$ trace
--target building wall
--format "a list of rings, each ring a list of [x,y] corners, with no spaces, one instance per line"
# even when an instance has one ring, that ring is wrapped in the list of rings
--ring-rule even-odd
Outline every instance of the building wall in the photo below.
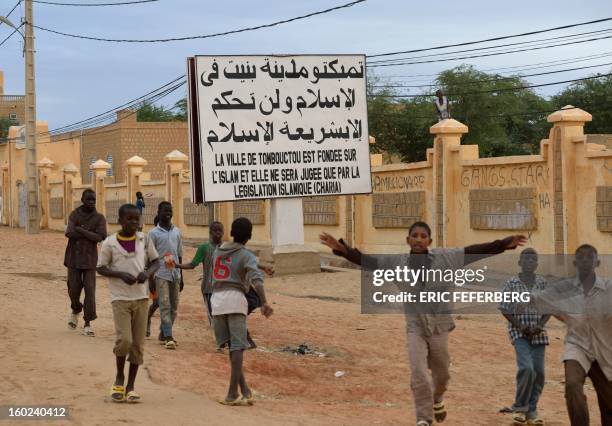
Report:
[[[126,160],[136,155],[145,158],[149,161],[148,171],[153,179],[162,179],[164,175],[164,156],[169,152],[176,150],[183,152],[188,152],[188,131],[186,122],[136,122],[136,114],[132,111],[118,111],[117,116],[117,121],[109,126],[87,129],[82,132],[73,132],[54,136],[52,140],[57,141],[69,139],[82,141],[82,157],[77,164],[79,164],[83,182],[89,184],[91,180],[90,164],[98,160],[102,160],[111,164],[111,175],[105,180],[110,183],[124,183],[126,179],[124,165]]]
[[[12,114],[16,114],[15,125],[19,125],[25,123],[25,100],[24,96],[10,95],[0,95],[0,118],[4,118],[9,119]]]
[[[4,75],[2,71],[0,71],[0,118],[9,118],[12,113],[16,114],[15,125],[19,125],[25,123],[25,97],[21,95],[9,95],[4,93]]]
[[[467,128],[454,120],[446,120],[432,127],[435,146],[427,151],[426,162],[372,166],[372,194],[304,199],[305,244],[322,251],[327,251],[318,241],[319,232],[328,232],[369,253],[405,252],[407,228],[415,221],[422,220],[430,224],[435,247],[454,247],[492,240],[519,233],[528,236],[528,245],[542,254],[572,254],[579,245],[587,242],[598,248],[601,254],[612,254],[612,151],[603,145],[590,143],[583,131],[584,122],[590,120],[590,115],[582,111],[563,110],[548,117],[552,124],[548,138],[541,141],[540,154],[480,159],[477,146],[460,145],[461,134],[467,132]],[[105,169],[99,169],[96,187],[101,212],[111,218],[120,204],[128,200],[136,190],[143,192],[147,206],[145,213],[147,228],[151,226],[158,202],[168,199],[174,204],[174,221],[183,231],[184,237],[202,240],[208,236],[208,207],[192,205],[190,201],[189,174],[186,157],[174,154],[163,161],[145,166],[138,160],[129,166],[122,166],[122,175],[134,176],[134,183],[103,184],[99,178],[105,174]],[[236,216],[246,216],[255,221],[252,244],[270,244],[270,201],[215,203],[215,217],[228,227]],[[64,216],[77,205],[84,185],[78,176],[64,173],[57,167],[49,171],[50,188],[40,188],[57,198],[61,187],[70,208],[64,209]],[[160,179],[154,179],[148,171],[154,166],[169,172]],[[56,217],[48,221],[50,228],[62,230],[65,222]],[[109,220],[111,231],[118,227]]]
[[[165,123],[139,122],[133,122],[121,122],[119,141],[119,153],[122,163],[114,162],[118,166],[131,157],[136,155],[147,159],[149,166],[146,170],[151,173],[151,179],[164,179],[164,156],[175,149],[185,153],[188,153],[188,130],[186,122],[169,122]],[[125,174],[115,176],[115,182],[125,182]]]

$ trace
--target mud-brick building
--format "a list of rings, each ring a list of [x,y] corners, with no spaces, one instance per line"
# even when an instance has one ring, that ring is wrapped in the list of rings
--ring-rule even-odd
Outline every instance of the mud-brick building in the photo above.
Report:
[[[152,179],[158,180],[164,178],[164,156],[169,152],[176,150],[188,153],[188,128],[186,122],[137,122],[135,110],[122,110],[117,113],[117,119],[114,123],[101,127],[60,134],[52,137],[52,142],[71,140],[80,145],[80,174],[85,185],[91,183],[92,173],[89,167],[98,160],[102,160],[110,164],[111,168],[107,172],[107,182],[114,184],[124,183],[126,179],[124,167],[126,160],[134,156],[139,156],[147,158]]]

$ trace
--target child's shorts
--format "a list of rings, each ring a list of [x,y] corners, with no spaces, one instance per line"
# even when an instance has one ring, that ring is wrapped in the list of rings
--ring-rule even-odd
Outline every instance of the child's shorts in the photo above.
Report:
[[[128,356],[128,362],[139,365],[143,364],[144,344],[147,324],[148,304],[148,299],[142,299],[138,300],[116,300],[112,302],[113,317],[115,325],[116,337],[114,350],[114,354],[119,357],[123,357]]]
[[[243,350],[249,347],[247,339],[247,330],[246,315],[237,313],[235,314],[226,314],[213,316],[213,324],[218,347],[222,347],[225,343],[229,345],[230,351]]]

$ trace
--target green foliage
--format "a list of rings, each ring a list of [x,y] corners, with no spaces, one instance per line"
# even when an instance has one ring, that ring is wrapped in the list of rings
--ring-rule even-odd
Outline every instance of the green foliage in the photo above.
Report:
[[[7,118],[0,118],[0,139],[5,139],[8,135],[8,131],[10,126],[12,126],[16,124],[15,122]]]
[[[585,133],[594,134],[608,134],[612,133],[612,76],[606,76],[601,78],[583,81],[574,83],[557,95],[552,98],[552,102],[555,108],[561,108],[567,105],[571,105],[585,110],[593,115],[593,121],[585,124]]]
[[[488,74],[476,70],[468,65],[441,72],[437,81],[449,98],[452,117],[463,123],[469,127],[469,133],[462,139],[462,143],[478,145],[481,157],[527,154],[538,151],[540,139],[546,136],[549,126],[546,121],[547,113],[534,115],[533,112],[550,110],[550,104],[530,89],[520,90],[508,90],[510,89],[530,85],[519,77],[506,77],[496,74]]]
[[[539,151],[539,141],[547,135],[549,126],[546,120],[547,113],[533,114],[538,111],[546,111],[551,109],[551,103],[530,90],[506,90],[515,87],[522,87],[529,84],[518,77],[510,78],[478,71],[468,65],[441,72],[437,79],[438,85],[448,97],[451,105],[451,117],[469,126],[469,133],[462,138],[462,143],[479,145],[480,157],[527,154]],[[404,161],[416,161],[425,159],[426,148],[432,146],[433,138],[428,129],[438,121],[433,97],[425,96],[436,91],[432,88],[427,90],[427,95],[398,101],[387,96],[398,94],[388,89],[376,91],[371,83],[369,92],[368,117],[370,134],[376,137],[375,150],[399,154]],[[374,81],[379,82],[378,78],[374,77]]]
[[[137,121],[142,122],[161,122],[182,121],[186,121],[187,118],[186,113],[186,99],[182,99],[175,104],[173,108],[168,108],[162,105],[158,106],[153,104],[147,103],[140,107],[137,112]],[[178,112],[174,112],[175,108]]]

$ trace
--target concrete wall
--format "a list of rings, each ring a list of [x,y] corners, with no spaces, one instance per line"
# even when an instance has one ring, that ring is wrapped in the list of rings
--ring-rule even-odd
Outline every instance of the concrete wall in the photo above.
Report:
[[[366,252],[387,253],[406,250],[407,229],[415,220],[423,220],[430,224],[435,247],[463,246],[520,233],[529,236],[529,244],[543,254],[573,253],[579,244],[591,243],[605,254],[612,254],[612,151],[603,145],[589,143],[583,132],[584,123],[591,119],[590,114],[575,108],[568,108],[550,115],[551,128],[548,137],[540,142],[540,154],[480,159],[477,146],[461,145],[461,136],[469,130],[456,120],[445,120],[431,127],[435,145],[427,151],[426,162],[380,165],[380,156],[372,156],[373,194],[304,199],[305,244],[324,252],[317,235],[324,231],[342,238]],[[93,172],[100,211],[108,216],[110,231],[116,230],[116,210],[122,202],[134,202],[134,193],[139,190],[146,196],[145,223],[150,227],[160,200],[171,200],[174,206],[175,223],[182,228],[186,237],[202,240],[208,237],[208,206],[195,206],[190,201],[189,174],[186,155],[174,150],[153,166],[164,171],[160,180],[151,174],[146,159],[132,156],[119,172],[128,178],[125,183],[109,184],[105,177],[107,165],[97,164]],[[60,195],[65,201],[64,216],[77,205],[83,188],[87,187],[77,172],[53,167],[42,168],[41,190],[49,195],[44,208],[43,225],[62,231],[65,220],[57,217]],[[249,201],[214,204],[215,218],[228,226],[237,215],[245,215],[255,223],[252,244],[270,244],[270,201]],[[73,143],[71,152],[74,157],[78,151]]]

